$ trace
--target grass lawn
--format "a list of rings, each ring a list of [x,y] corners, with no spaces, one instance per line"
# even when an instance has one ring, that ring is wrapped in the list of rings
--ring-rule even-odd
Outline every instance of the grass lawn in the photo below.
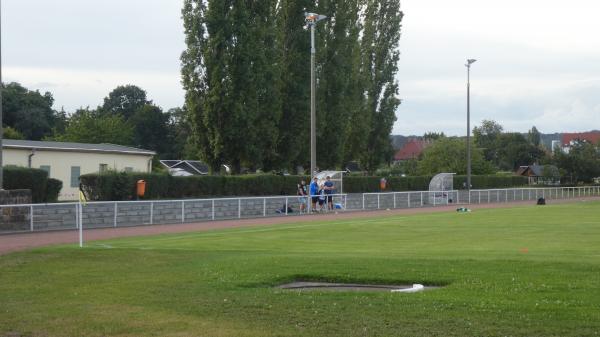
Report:
[[[62,246],[0,256],[0,336],[373,336],[600,336],[600,202],[570,204],[482,210],[467,213],[454,212],[269,226],[91,242],[84,250],[73,246]],[[446,286],[440,289],[411,294],[379,292],[303,292],[273,289],[273,286],[294,280],[319,280],[382,283],[420,283]]]

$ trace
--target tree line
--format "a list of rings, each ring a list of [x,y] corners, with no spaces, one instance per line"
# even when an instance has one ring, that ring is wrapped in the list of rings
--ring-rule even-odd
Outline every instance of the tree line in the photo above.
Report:
[[[317,53],[317,166],[321,168],[340,168],[350,161],[358,161],[366,170],[373,170],[390,159],[393,152],[389,138],[399,103],[396,79],[402,14],[398,0],[327,0],[323,1],[291,0],[238,1],[233,0],[185,0],[182,12],[187,49],[182,53],[182,75],[194,143],[199,150],[198,155],[215,171],[223,164],[230,164],[237,173],[243,168],[269,170],[308,166],[310,145],[310,34],[304,27],[304,10],[326,15],[331,18],[317,25],[316,41]]]
[[[18,139],[92,143],[107,143],[130,146],[156,151],[158,159],[182,158],[193,154],[194,150],[188,141],[190,129],[184,108],[175,108],[165,112],[151,101],[144,90],[134,85],[122,85],[111,91],[103,100],[103,104],[94,109],[87,107],[78,109],[70,115],[62,109],[57,111],[52,108],[54,100],[50,92],[42,93],[30,90],[17,83],[2,84],[4,137],[8,139]]]
[[[474,128],[471,146],[472,174],[491,174],[499,172],[514,172],[521,166],[537,164],[546,166],[545,175],[552,176],[562,176],[565,183],[592,182],[593,178],[600,177],[600,144],[592,144],[583,140],[576,140],[567,153],[560,148],[548,149],[542,146],[540,132],[534,125],[526,135],[514,132],[505,132],[503,126],[492,120],[483,120],[481,125]],[[464,137],[447,137],[442,133],[428,132],[421,138],[430,143],[418,158],[403,161],[390,169],[394,172],[412,175],[430,175],[442,172],[452,172],[461,175],[466,174],[466,141]]]

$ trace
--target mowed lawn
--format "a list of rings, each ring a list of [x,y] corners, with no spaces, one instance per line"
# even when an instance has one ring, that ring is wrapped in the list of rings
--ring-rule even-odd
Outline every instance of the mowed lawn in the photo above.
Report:
[[[72,246],[53,247],[0,256],[0,336],[391,336],[600,336],[600,202],[583,202],[570,204],[479,210],[469,213],[454,212],[269,226],[92,242],[83,249]],[[276,285],[295,280],[323,280],[390,284],[415,282],[445,287],[414,294],[379,292],[304,292],[274,289]]]

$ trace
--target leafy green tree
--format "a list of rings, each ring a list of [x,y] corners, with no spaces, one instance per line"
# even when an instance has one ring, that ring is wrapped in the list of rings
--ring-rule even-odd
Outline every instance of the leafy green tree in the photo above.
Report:
[[[64,133],[54,137],[55,141],[92,143],[108,143],[120,145],[133,145],[134,129],[129,123],[127,123],[121,115],[106,115],[98,116],[96,112],[88,109],[80,109],[73,114],[69,121]]]
[[[445,132],[436,133],[438,132],[426,132],[423,136],[423,140],[430,141],[434,141],[444,137],[446,137],[447,136],[443,133]]]
[[[192,137],[191,124],[189,120],[189,112],[184,108],[173,108],[166,113],[169,117],[168,127],[169,143],[171,144],[170,151],[164,154],[164,158],[173,159],[198,159],[198,154],[193,142]]]
[[[541,134],[535,126],[533,126],[528,132],[528,138],[529,142],[535,146],[540,146],[541,140]]]
[[[57,118],[56,113],[52,108],[54,100],[51,93],[47,92],[42,94],[38,91],[31,91],[14,82],[6,85],[2,84],[2,89],[3,125],[10,127],[22,134],[25,139],[34,140],[39,140],[51,134]]]
[[[104,99],[104,103],[97,111],[102,115],[108,114],[111,115],[122,115],[127,120],[133,116],[136,111],[146,105],[153,103],[147,99],[146,92],[137,86],[133,85],[122,85],[112,90]]]
[[[133,127],[133,145],[140,148],[156,151],[159,155],[161,157],[170,150],[168,125],[169,121],[169,115],[162,112],[160,108],[154,105],[147,104],[137,109],[127,123]]]
[[[546,155],[544,151],[540,147],[535,145],[530,142],[520,133],[504,133],[497,136],[494,146],[494,151],[497,155],[495,164],[502,170],[515,170],[520,166],[529,165],[543,161]]]
[[[503,127],[495,121],[491,120],[483,120],[480,127],[476,127],[473,129],[473,133],[476,145],[484,150],[485,159],[489,161],[498,162],[498,143],[497,145],[498,137],[503,133]]]
[[[277,17],[278,30],[278,61],[281,65],[280,80],[281,100],[281,117],[279,123],[279,140],[277,146],[277,151],[282,167],[296,166],[301,165],[307,168],[310,158],[310,104],[309,100],[310,96],[310,54],[310,41],[308,33],[303,27],[305,23],[303,13],[305,8],[312,8],[314,1],[308,0],[282,0]]]
[[[396,118],[395,113],[400,103],[396,78],[400,53],[398,48],[403,14],[400,8],[400,2],[396,0],[366,0],[364,27],[361,45],[362,64],[364,77],[364,92],[366,96],[366,112],[370,117],[370,122],[369,134],[366,149],[362,154],[361,162],[367,170],[372,171],[381,163],[386,161],[392,152],[392,148],[389,136]]]
[[[584,141],[576,141],[570,148],[569,152],[565,153],[559,149],[555,149],[554,156],[554,162],[559,168],[565,172],[572,182],[591,182],[593,178],[600,176],[600,155],[595,145]]]
[[[418,170],[420,175],[429,175],[443,172],[447,172],[459,174],[466,174],[467,165],[466,160],[466,145],[463,140],[456,138],[440,138],[424,150],[422,157],[418,164]],[[478,149],[472,143],[471,150],[471,165],[473,174],[493,174],[495,170],[491,162],[485,160],[482,151]]]
[[[18,131],[13,128],[9,127],[4,127],[3,130],[3,138],[6,139],[10,139],[21,140],[25,139],[23,135]]]

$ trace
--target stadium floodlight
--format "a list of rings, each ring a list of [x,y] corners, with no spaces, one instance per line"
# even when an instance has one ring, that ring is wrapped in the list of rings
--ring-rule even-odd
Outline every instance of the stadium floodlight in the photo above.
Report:
[[[316,97],[315,99],[316,91],[315,68],[315,56],[316,52],[315,43],[315,27],[317,23],[328,18],[327,16],[314,13],[304,12],[306,25],[310,29],[311,35],[311,109],[310,116],[311,138],[311,159],[310,176],[314,176],[316,169]]]
[[[470,67],[472,63],[476,62],[476,59],[467,59],[467,64],[464,65],[467,67],[467,141],[467,180],[466,187],[470,194],[471,184],[471,165],[470,132],[470,74]]]

